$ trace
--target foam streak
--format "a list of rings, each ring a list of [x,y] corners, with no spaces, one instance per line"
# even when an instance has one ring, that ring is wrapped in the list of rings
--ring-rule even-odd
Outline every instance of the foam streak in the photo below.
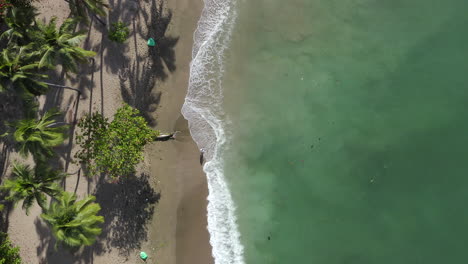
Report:
[[[200,148],[204,148],[207,162],[204,167],[207,178],[209,192],[208,199],[208,230],[210,234],[210,243],[213,249],[213,255],[216,264],[244,264],[243,248],[240,242],[240,235],[237,228],[234,204],[223,174],[223,161],[220,153],[226,142],[224,114],[222,106],[223,95],[222,78],[224,73],[223,60],[225,52],[229,43],[232,30],[236,16],[235,11],[235,2],[228,0],[205,0],[205,5],[197,29],[194,34],[194,43],[190,73],[188,92],[181,112],[188,121],[192,137]]]

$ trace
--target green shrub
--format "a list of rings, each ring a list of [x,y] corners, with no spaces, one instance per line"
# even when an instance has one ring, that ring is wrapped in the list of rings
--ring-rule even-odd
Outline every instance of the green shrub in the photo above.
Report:
[[[143,149],[146,144],[154,140],[159,134],[159,132],[151,129],[138,110],[133,108],[128,105],[125,105],[118,109],[111,122],[106,118],[97,112],[83,117],[78,124],[80,130],[77,134],[76,139],[76,143],[80,146],[80,150],[74,155],[80,163],[86,166],[89,175],[94,175],[100,173],[104,173],[113,178],[129,175],[135,171],[135,167],[139,162],[143,160]]]
[[[19,248],[12,245],[6,233],[0,232],[0,264],[21,264],[21,259],[19,253]]]
[[[113,23],[111,29],[109,33],[109,39],[115,42],[121,43],[125,42],[129,35],[129,30],[127,26],[122,22],[116,22],[118,23]]]

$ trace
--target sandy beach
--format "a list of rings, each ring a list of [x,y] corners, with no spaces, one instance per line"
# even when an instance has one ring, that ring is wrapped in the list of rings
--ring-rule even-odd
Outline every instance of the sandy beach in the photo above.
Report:
[[[179,131],[175,140],[153,143],[145,147],[145,160],[138,168],[136,175],[111,183],[102,178],[86,178],[72,160],[75,150],[73,125],[70,134],[70,141],[58,149],[57,166],[71,174],[62,184],[66,191],[75,192],[80,198],[92,193],[102,208],[100,214],[105,217],[103,231],[95,245],[71,252],[62,248],[54,249],[55,240],[47,226],[40,218],[40,209],[36,204],[27,216],[20,206],[9,209],[8,232],[13,243],[19,246],[24,263],[34,264],[39,263],[104,263],[143,263],[138,256],[140,250],[149,254],[148,263],[183,264],[213,264],[207,228],[206,209],[208,193],[206,179],[199,161],[199,150],[190,135],[186,121],[180,113],[187,89],[193,36],[203,5],[203,0],[156,1],[110,0],[107,24],[122,21],[129,25],[131,36],[124,44],[113,43],[107,39],[108,27],[92,19],[83,46],[98,53],[91,64],[82,67],[78,74],[66,79],[60,72],[51,74],[51,81],[80,89],[82,96],[71,90],[53,89],[40,99],[42,111],[58,106],[64,113],[64,121],[73,124],[83,115],[92,111],[98,111],[110,118],[124,102],[139,109],[153,128],[166,132]],[[58,16],[59,23],[69,16],[68,3],[60,0],[44,0],[37,4],[42,17]],[[147,47],[146,40],[152,36],[156,41],[156,47]],[[9,153],[8,165],[19,157],[14,153]]]

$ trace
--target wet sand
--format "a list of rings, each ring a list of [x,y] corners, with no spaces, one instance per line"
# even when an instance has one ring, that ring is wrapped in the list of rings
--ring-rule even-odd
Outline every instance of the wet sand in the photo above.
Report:
[[[158,206],[159,214],[154,217],[158,218],[152,226],[151,239],[158,242],[163,249],[158,253],[158,258],[162,263],[193,264],[207,264],[214,263],[211,253],[207,228],[207,199],[208,192],[206,178],[199,161],[200,155],[199,150],[189,134],[187,121],[183,117],[180,112],[187,91],[189,72],[189,64],[192,54],[193,34],[203,6],[203,1],[180,0],[173,2],[168,2],[168,7],[174,10],[173,21],[167,32],[181,37],[175,51],[178,69],[164,83],[160,88],[162,102],[157,109],[157,127],[162,131],[180,131],[176,136],[176,140],[154,145],[150,151],[151,174],[156,175],[160,181],[157,186],[161,191],[161,199]],[[175,262],[170,261],[175,254]]]

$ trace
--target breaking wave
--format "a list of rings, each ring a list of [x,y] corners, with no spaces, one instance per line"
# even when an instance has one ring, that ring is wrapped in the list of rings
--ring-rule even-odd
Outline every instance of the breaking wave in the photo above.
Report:
[[[209,192],[208,199],[208,230],[210,234],[210,243],[213,249],[212,253],[216,264],[244,264],[243,248],[240,242],[240,235],[236,224],[235,207],[223,173],[223,160],[221,156],[221,151],[226,143],[224,111],[222,107],[223,95],[222,81],[224,73],[223,61],[230,39],[236,16],[235,1],[225,0],[205,0],[205,5],[200,18],[197,29],[194,34],[194,44],[190,69],[189,87],[182,110],[182,114],[188,121],[191,134],[197,145],[205,150],[206,163],[204,168],[207,178]]]

